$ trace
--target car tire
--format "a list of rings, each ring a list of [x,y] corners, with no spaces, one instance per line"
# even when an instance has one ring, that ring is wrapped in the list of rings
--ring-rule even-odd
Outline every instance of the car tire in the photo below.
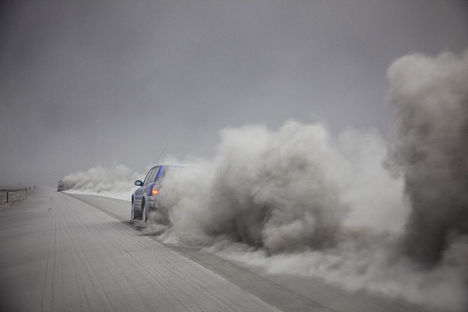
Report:
[[[146,206],[144,198],[142,201],[141,218],[142,221],[145,222],[147,221],[147,211]]]
[[[131,219],[132,221],[135,220],[135,209],[133,200],[132,198],[131,209]]]

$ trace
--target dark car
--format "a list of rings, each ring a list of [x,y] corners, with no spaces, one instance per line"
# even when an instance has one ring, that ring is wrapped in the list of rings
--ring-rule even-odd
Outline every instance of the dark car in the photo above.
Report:
[[[151,168],[145,177],[144,181],[138,180],[135,181],[135,185],[140,187],[133,194],[131,200],[131,220],[140,219],[146,222],[150,211],[158,208],[158,201],[161,187],[168,172],[185,167],[184,165],[158,165]]]
[[[57,191],[60,192],[66,189],[65,188],[63,181],[62,183],[62,180],[59,180],[57,183]]]

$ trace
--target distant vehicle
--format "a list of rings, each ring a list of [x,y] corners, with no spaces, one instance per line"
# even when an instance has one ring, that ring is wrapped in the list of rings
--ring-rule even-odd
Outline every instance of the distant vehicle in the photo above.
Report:
[[[131,220],[139,219],[143,221],[147,221],[149,212],[158,208],[159,201],[160,189],[168,172],[176,170],[185,167],[184,165],[158,165],[151,168],[145,177],[144,181],[138,180],[135,181],[135,185],[140,187],[133,194],[131,200]]]
[[[59,180],[57,183],[57,191],[60,192],[64,190],[64,182],[63,184],[62,180]]]

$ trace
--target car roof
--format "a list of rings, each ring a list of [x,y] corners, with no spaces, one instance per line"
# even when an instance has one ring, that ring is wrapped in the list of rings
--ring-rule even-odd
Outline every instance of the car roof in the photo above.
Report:
[[[160,164],[156,165],[150,168],[152,169],[159,166],[166,167],[177,167],[181,168],[186,167],[192,167],[191,165],[183,164]]]

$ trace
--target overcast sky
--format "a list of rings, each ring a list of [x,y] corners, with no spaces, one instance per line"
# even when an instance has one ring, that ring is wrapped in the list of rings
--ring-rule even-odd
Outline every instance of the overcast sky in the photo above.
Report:
[[[350,126],[360,129],[374,128],[386,136],[394,110],[386,101],[386,69],[395,58],[414,51],[436,54],[444,50],[459,52],[468,46],[468,1],[448,0],[245,1],[235,0],[138,1],[108,0],[12,0],[1,2],[0,11],[0,184],[31,183],[51,185],[67,173],[101,164],[123,163],[138,171],[155,162],[160,154],[208,156],[212,154],[221,128],[263,122],[274,129],[290,118],[305,122],[317,120],[326,122],[334,133]]]

